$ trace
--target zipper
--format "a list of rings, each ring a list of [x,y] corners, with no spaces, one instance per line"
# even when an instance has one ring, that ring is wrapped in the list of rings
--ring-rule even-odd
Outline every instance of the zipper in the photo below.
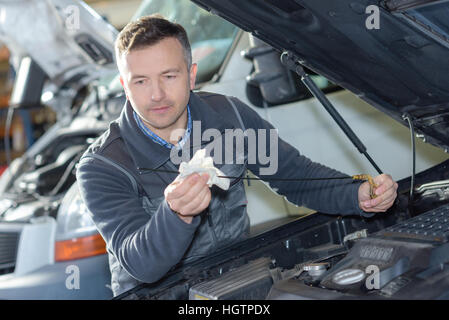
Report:
[[[212,238],[213,244],[213,248],[216,248],[218,244],[218,240],[214,230],[213,229],[213,224],[212,217],[209,211],[209,209],[207,209],[206,215],[208,226],[208,231],[210,234]]]

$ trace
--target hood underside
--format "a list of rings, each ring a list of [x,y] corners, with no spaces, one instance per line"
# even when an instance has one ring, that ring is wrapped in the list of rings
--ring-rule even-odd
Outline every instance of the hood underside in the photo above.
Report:
[[[449,1],[421,0],[337,0],[253,0],[249,1],[231,0],[191,0],[202,7],[226,19],[271,45],[280,51],[288,51],[294,54],[300,63],[354,93],[372,105],[404,124],[403,115],[407,112],[411,117],[417,132],[424,135],[427,141],[448,150],[449,147]]]

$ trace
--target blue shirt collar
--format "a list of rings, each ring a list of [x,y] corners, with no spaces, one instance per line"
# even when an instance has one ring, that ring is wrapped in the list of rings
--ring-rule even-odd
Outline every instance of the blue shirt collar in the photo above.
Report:
[[[148,168],[158,168],[170,159],[171,150],[149,139],[138,126],[133,114],[133,108],[130,102],[127,100],[120,116],[117,121],[122,137],[136,166]],[[213,94],[200,95],[191,91],[188,105],[191,113],[192,125],[194,121],[199,121],[201,125],[201,131],[196,133],[193,127],[190,135],[182,149],[193,148],[189,145],[193,142],[191,138],[195,133],[202,137],[203,132],[209,129],[214,128],[223,133],[227,129],[234,129],[233,122],[229,120],[229,117],[236,116],[231,112],[225,113],[217,111],[223,109],[222,105],[228,102],[219,95]],[[220,98],[212,104],[210,97],[215,97]],[[201,141],[201,148],[209,142],[207,141]]]

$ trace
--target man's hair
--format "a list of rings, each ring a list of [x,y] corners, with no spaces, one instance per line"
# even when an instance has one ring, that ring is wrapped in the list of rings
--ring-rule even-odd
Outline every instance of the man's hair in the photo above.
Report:
[[[152,14],[154,15],[144,16],[135,21],[128,23],[119,34],[115,42],[115,53],[118,62],[122,55],[126,54],[135,49],[141,49],[156,44],[160,41],[167,38],[172,37],[176,38],[182,46],[186,63],[189,71],[192,63],[192,56],[190,44],[185,29],[179,24],[171,22],[159,14]]]

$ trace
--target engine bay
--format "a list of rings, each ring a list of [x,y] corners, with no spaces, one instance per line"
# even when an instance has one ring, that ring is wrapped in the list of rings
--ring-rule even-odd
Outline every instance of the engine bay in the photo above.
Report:
[[[447,200],[432,194],[416,193],[412,207],[408,197],[410,178],[399,181],[398,198],[394,206],[384,214],[378,214],[374,218],[338,217],[321,214],[311,214],[250,238],[197,261],[177,265],[166,277],[155,283],[141,285],[114,298],[128,300],[143,299],[240,300],[345,299],[449,299],[448,275],[449,271],[449,205]],[[418,184],[423,185],[436,179],[446,180],[448,162],[448,161],[415,176]]]
[[[308,274],[304,277],[291,278],[285,281],[274,284],[267,299],[389,299],[449,299],[449,285],[447,278],[449,271],[449,206],[445,205],[377,232],[369,237],[358,240],[345,257],[328,269],[325,262],[306,265],[303,270],[308,270]]]

